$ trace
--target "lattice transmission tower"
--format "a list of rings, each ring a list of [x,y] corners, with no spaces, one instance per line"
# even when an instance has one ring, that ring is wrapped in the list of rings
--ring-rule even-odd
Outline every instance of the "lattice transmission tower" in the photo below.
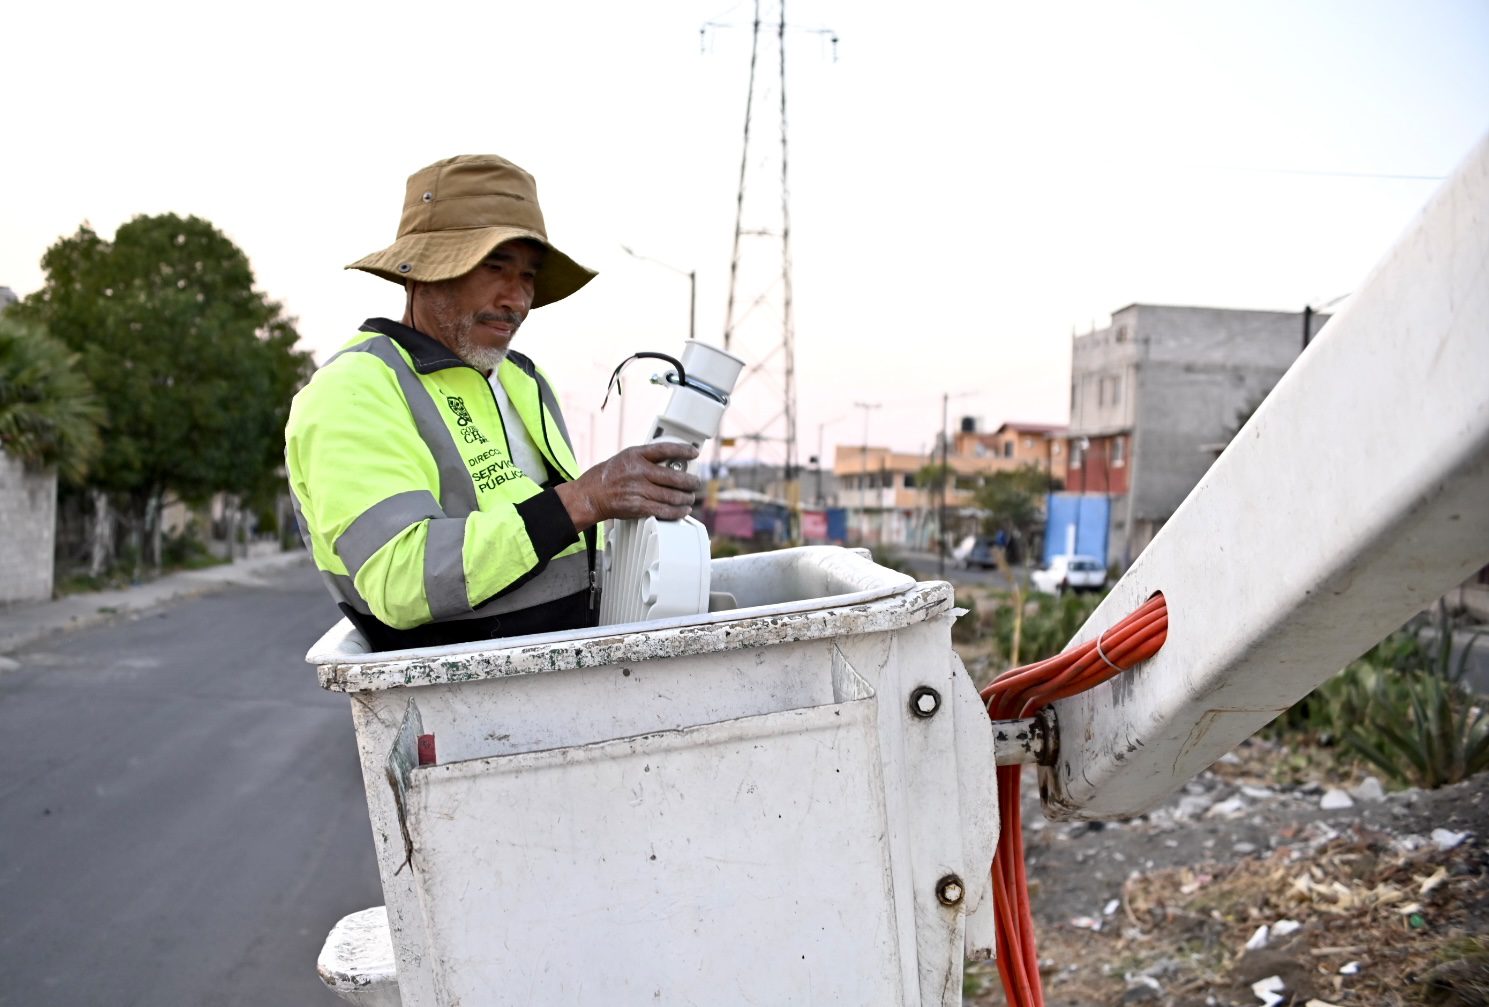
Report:
[[[720,440],[732,439],[734,446],[720,449],[723,463],[744,459],[781,466],[792,506],[797,505],[798,456],[790,210],[786,40],[793,27],[786,22],[785,0],[754,0],[748,93],[745,108],[735,220],[722,346],[747,362],[737,386]],[[837,37],[825,29],[805,29],[829,37],[835,49]],[[776,123],[778,140],[759,134]]]

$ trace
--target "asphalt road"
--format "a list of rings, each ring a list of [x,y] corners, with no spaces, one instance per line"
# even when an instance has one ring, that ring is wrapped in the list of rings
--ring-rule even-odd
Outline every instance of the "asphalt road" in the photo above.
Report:
[[[1009,577],[996,568],[987,569],[974,567],[966,569],[958,568],[953,560],[949,558],[944,562],[944,579],[955,585],[972,584],[1005,589],[1011,588]],[[940,558],[931,552],[908,551],[902,554],[903,562],[908,565],[913,576],[920,580],[943,579],[940,575]],[[1025,590],[1029,590],[1028,571],[1022,567],[1013,567],[1012,572]]]
[[[345,914],[382,902],[347,698],[322,692],[302,656],[336,614],[323,588],[309,567],[294,567],[265,588],[240,587],[167,607],[123,623],[58,636],[12,656],[21,667],[0,673],[0,736],[6,738],[0,770],[0,1006],[169,1005],[332,1005],[343,1002],[323,988],[315,973],[315,959],[330,928]]]

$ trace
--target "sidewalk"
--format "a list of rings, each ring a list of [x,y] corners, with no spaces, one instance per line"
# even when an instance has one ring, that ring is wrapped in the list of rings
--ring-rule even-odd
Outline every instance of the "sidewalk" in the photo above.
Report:
[[[297,549],[238,560],[230,564],[166,575],[155,580],[121,589],[77,594],[50,601],[23,603],[0,607],[0,654],[10,653],[56,633],[102,624],[126,614],[141,612],[171,601],[196,597],[236,585],[263,586],[266,577],[300,564],[310,564],[309,554]]]

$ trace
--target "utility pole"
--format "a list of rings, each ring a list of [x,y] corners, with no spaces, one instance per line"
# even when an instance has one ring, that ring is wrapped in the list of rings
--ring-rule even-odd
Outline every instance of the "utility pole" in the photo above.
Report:
[[[854,406],[863,410],[863,435],[861,457],[860,492],[862,538],[866,541],[868,537],[868,467],[867,463],[869,416],[870,412],[881,407],[881,403],[854,402]]]
[[[816,487],[815,501],[818,506],[824,505],[823,490],[823,479],[822,470],[824,458],[824,435],[825,423],[819,423],[818,427]]]
[[[953,398],[961,399],[976,394],[974,390],[954,394],[950,393],[943,393],[943,405],[941,453],[942,459],[940,506],[938,521],[938,532],[940,536],[940,545],[938,563],[938,577],[944,580],[945,566],[945,554],[948,543],[946,538],[948,483],[951,475],[949,467],[949,401]]]
[[[938,578],[944,580],[945,569],[947,504],[949,467],[948,462],[948,425],[949,393],[943,393],[942,453],[940,480],[940,509],[938,519]]]

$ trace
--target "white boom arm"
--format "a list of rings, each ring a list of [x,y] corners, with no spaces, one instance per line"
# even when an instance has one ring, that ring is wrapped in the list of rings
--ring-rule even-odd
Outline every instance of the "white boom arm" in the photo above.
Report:
[[[1096,819],[1129,816],[1147,810],[1436,598],[1489,562],[1489,142],[1484,139],[1340,312],[1329,321],[1075,638],[1086,641],[1161,590],[1170,612],[1167,642],[1156,658],[1091,692],[1057,704],[1058,752],[1055,764],[1040,771],[1045,810],[1055,817]]]

